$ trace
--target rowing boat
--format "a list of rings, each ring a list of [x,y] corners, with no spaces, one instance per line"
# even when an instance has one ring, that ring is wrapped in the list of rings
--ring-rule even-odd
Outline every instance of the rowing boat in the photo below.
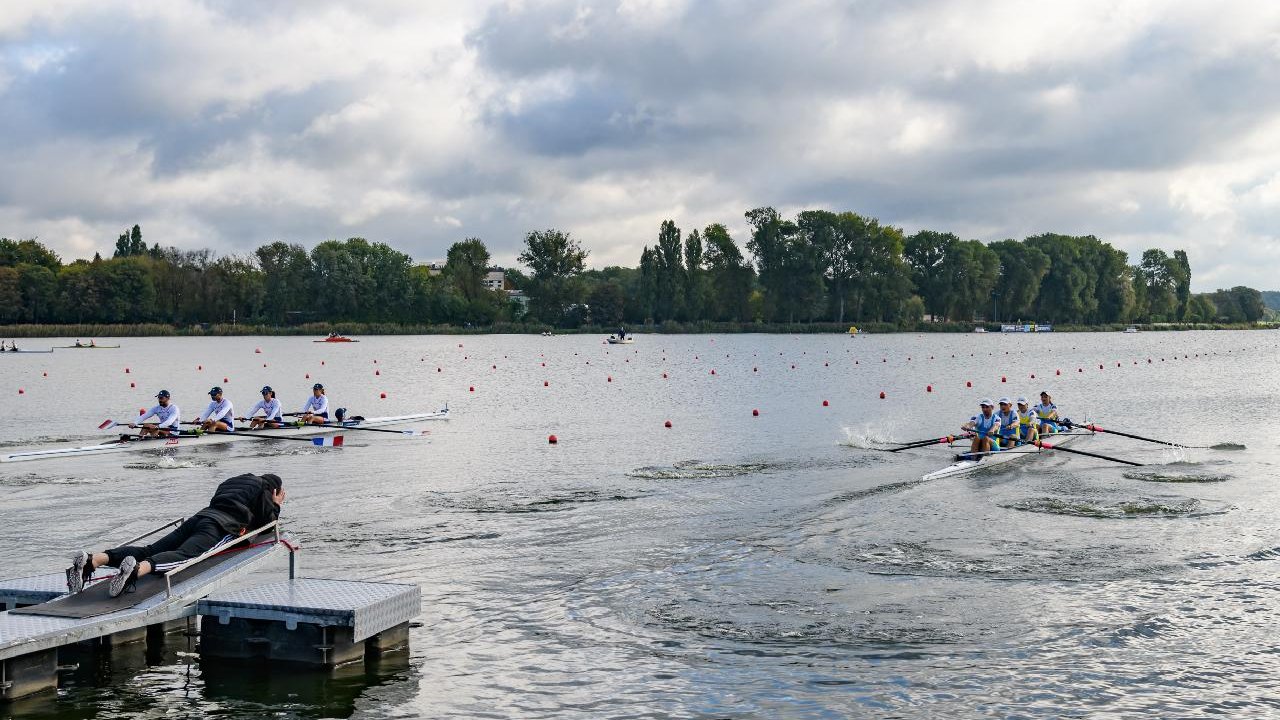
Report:
[[[98,345],[83,345],[61,346],[55,346],[59,349],[117,349],[121,347],[120,345]]]
[[[53,349],[43,350],[17,349],[0,349],[0,353],[16,354],[43,354],[52,353]]]
[[[255,430],[253,436],[230,433],[209,432],[198,435],[121,441],[117,440],[88,446],[18,452],[0,456],[0,462],[16,462],[47,459],[87,456],[170,448],[186,448],[198,446],[221,444],[247,438],[260,440],[262,435],[285,437],[309,436],[339,432],[345,429],[377,427],[449,419],[448,408],[437,411],[408,415],[376,417],[347,423],[326,425],[292,426],[283,428]]]
[[[319,340],[312,340],[316,343],[355,343],[360,341],[353,339],[343,336],[334,336]]]
[[[1038,454],[1041,450],[1033,446],[1021,446],[1006,450],[985,454],[979,459],[971,458],[959,459],[942,469],[923,475],[921,479],[926,481],[967,474],[983,468],[1021,459]],[[1073,431],[1043,435],[1042,440],[1055,446],[1063,446],[1082,436],[1092,435],[1092,432],[1077,432]]]

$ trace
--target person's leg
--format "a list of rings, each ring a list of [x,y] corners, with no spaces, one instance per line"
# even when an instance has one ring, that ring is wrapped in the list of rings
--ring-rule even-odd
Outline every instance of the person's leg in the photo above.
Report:
[[[213,519],[204,517],[195,517],[196,522],[182,541],[173,547],[151,553],[146,559],[146,572],[139,568],[139,576],[154,571],[163,572],[203,554],[228,537],[221,525]]]

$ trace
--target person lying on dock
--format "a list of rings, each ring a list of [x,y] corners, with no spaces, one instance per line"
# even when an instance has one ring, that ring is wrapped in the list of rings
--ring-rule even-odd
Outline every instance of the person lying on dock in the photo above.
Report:
[[[267,473],[262,475],[244,474],[227,479],[218,486],[208,505],[167,535],[148,545],[118,547],[94,553],[82,550],[73,555],[71,566],[65,570],[69,593],[81,592],[98,567],[117,567],[118,573],[111,578],[108,594],[113,598],[133,589],[137,579],[153,572],[163,573],[241,536],[249,530],[258,528],[278,519],[286,494],[279,475]]]

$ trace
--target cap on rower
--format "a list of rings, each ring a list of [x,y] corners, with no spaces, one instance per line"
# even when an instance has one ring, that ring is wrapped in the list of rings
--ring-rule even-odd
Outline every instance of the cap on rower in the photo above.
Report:
[[[223,393],[222,388],[216,386],[211,388],[208,394],[212,397]]]
[[[1029,400],[1024,396],[1019,396],[1016,401],[1018,405],[1023,405],[1029,404]]]
[[[1006,404],[1012,404],[1009,398],[1007,397],[1001,397],[998,402],[1003,405]]]
[[[274,393],[273,389],[269,386],[265,386],[260,390],[261,394],[265,395],[269,393]]]
[[[323,390],[324,386],[320,383],[315,383],[317,384],[314,384],[312,389],[315,390]]]
[[[988,398],[980,399],[980,406],[985,407],[994,407],[994,403]]]
[[[167,398],[171,397],[169,390],[162,390],[157,393],[156,398]]]

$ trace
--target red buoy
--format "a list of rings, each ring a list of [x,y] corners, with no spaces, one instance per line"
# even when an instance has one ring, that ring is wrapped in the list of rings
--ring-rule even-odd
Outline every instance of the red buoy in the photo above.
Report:
[[[665,421],[664,426],[666,428],[671,428],[672,424],[670,420],[666,420],[668,421]]]
[[[387,396],[385,392],[381,392],[379,397],[381,398],[379,399],[386,399]]]
[[[611,375],[607,377],[607,382],[611,383],[612,382],[612,378]]]
[[[1055,371],[1056,375],[1059,376],[1061,375],[1061,370],[1059,369]]]
[[[310,379],[310,377],[309,373],[306,373],[304,377],[304,379]]]
[[[23,388],[19,388],[18,390],[18,394],[21,395],[25,394],[25,392]]]
[[[1007,381],[1007,378],[1004,376],[1001,377],[1001,382],[1004,383],[1008,382]]]
[[[711,375],[715,375],[716,373],[717,372],[713,369],[711,369],[710,373]]]
[[[469,386],[469,392],[475,392],[475,390],[474,386]]]
[[[131,389],[135,388],[136,386],[134,382],[130,382],[129,386],[130,386]]]
[[[1030,379],[1035,379],[1036,377],[1037,376],[1033,373],[1031,374],[1030,375]]]
[[[760,413],[758,409],[753,409],[752,413],[753,417],[758,416],[759,416]]]
[[[229,378],[225,377],[224,377],[223,381],[224,385],[225,383],[229,383]]]
[[[824,407],[828,407],[829,405],[829,401],[824,399],[822,402],[822,406]]]
[[[42,377],[48,377],[47,372],[43,372],[42,375]]]
[[[926,391],[927,393],[931,393],[932,391],[932,385],[927,385],[926,387]]]
[[[972,382],[967,380],[965,384],[966,388],[972,388]]]
[[[557,436],[553,434],[548,436],[548,444],[557,444],[558,440]]]
[[[663,380],[668,378],[668,374],[664,372],[662,375]]]
[[[126,367],[124,369],[125,374],[129,374],[130,372],[130,368]]]
[[[375,370],[375,376],[380,376],[380,370]]]
[[[261,349],[259,348],[255,348],[255,354],[259,354],[261,353]]]
[[[879,398],[883,400],[884,399],[886,399],[886,394],[883,390],[879,394]]]
[[[544,387],[549,387],[549,382],[544,380]]]
[[[437,371],[438,373],[442,372],[442,369],[439,367],[437,367]]]
[[[203,369],[202,365],[198,365],[197,368],[198,372],[199,371]]]

